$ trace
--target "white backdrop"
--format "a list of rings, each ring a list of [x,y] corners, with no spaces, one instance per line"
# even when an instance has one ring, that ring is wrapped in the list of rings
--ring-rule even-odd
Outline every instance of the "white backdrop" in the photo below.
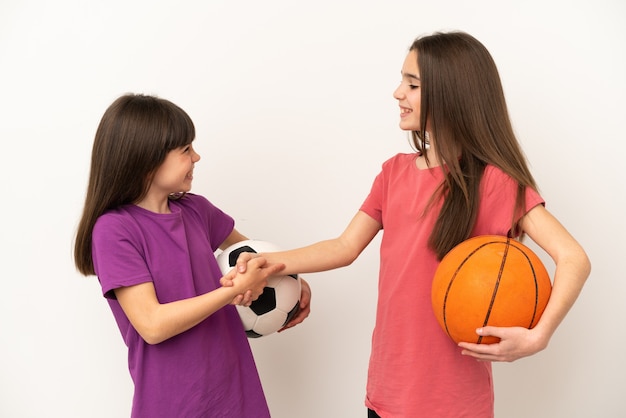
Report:
[[[625,245],[623,153],[626,82],[626,6],[623,0],[503,1],[339,1],[164,1],[0,0],[0,172],[5,191],[1,212],[0,392],[0,417],[127,417],[132,391],[122,340],[95,278],[82,278],[72,266],[72,243],[85,192],[92,140],[101,115],[113,100],[125,92],[153,93],[176,102],[190,114],[197,126],[196,148],[203,158],[196,166],[194,189],[234,216],[238,229],[252,238],[265,239],[289,248],[338,235],[359,207],[383,161],[398,152],[410,152],[406,134],[398,129],[398,108],[392,95],[407,48],[416,35],[441,29],[464,29],[487,45],[499,66],[514,123],[549,207],[582,243],[592,259],[593,271],[581,297],[545,351],[516,363],[495,365],[496,416],[509,418],[626,417],[625,288],[623,265]],[[378,238],[350,268],[305,276],[314,290],[311,318],[293,330],[251,342],[274,417],[365,417],[364,390],[376,296]]]

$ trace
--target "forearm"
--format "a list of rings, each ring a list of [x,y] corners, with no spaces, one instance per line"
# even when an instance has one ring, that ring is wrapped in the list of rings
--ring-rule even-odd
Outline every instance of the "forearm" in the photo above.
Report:
[[[287,267],[280,273],[289,274],[299,274],[319,272],[330,270],[346,266],[352,263],[358,255],[356,251],[351,249],[342,243],[340,239],[333,239],[323,241],[304,247],[293,250],[261,254],[270,264],[279,263],[283,263]]]
[[[371,241],[381,228],[380,224],[364,212],[358,211],[342,234],[337,238],[321,241],[308,246],[288,251],[264,254],[270,263],[280,262],[286,265],[285,273],[290,274],[311,273],[325,271],[350,265]]]
[[[142,337],[150,344],[157,344],[188,330],[200,323],[220,309],[229,304],[236,295],[232,288],[219,287],[220,288],[199,296],[192,298],[159,305],[150,316],[146,318],[148,323],[144,324]]]
[[[267,278],[277,273],[282,269],[283,265],[279,263],[269,266],[263,258],[257,258],[249,262],[247,272],[239,274],[233,269],[222,278],[231,282],[232,286],[219,288],[201,295],[168,303],[160,303],[156,295],[156,291],[152,282],[148,282],[132,286],[115,289],[116,296],[124,312],[133,326],[148,344],[156,344],[183,332],[198,324],[209,316],[229,303],[235,298],[249,291],[253,301],[261,294],[267,282]]]
[[[535,330],[539,332],[545,345],[546,345],[575,302],[579,295],[590,272],[590,263],[586,255],[582,249],[574,249],[564,260],[557,260],[553,283],[553,287],[549,301],[538,324],[535,326]]]
[[[157,344],[183,332],[198,324],[221,308],[228,304],[241,290],[221,287],[215,290],[199,296],[163,304],[156,302],[156,295],[153,303],[138,304],[133,307],[123,306],[133,326],[145,341],[150,344]],[[151,289],[134,289],[135,292],[140,291],[148,296],[152,293]],[[124,300],[123,292],[115,292],[122,295],[120,299]]]
[[[550,255],[556,266],[554,275],[552,292],[548,303],[539,322],[535,327],[535,335],[540,336],[542,344],[547,345],[549,340],[572,306],[580,293],[591,269],[589,260],[584,250],[568,231],[543,206],[539,205],[531,210],[523,219],[523,228],[531,238]]]

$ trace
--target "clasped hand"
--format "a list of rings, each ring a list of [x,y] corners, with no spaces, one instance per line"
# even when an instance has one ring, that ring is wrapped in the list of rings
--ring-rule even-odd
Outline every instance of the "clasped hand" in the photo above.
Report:
[[[283,270],[285,266],[283,265],[268,264],[263,257],[255,253],[248,253],[244,252],[239,255],[236,265],[233,269],[230,274],[224,275],[220,280],[221,285],[225,287],[231,287],[235,285],[235,281],[238,274],[245,274],[249,267],[249,262],[254,259],[260,262],[259,268],[272,269],[272,276]],[[300,278],[301,282],[301,292],[299,310],[297,313],[279,332],[292,327],[302,322],[309,316],[310,312],[311,289],[309,285],[304,279]],[[250,288],[243,293],[238,295],[232,300],[231,304],[235,305],[248,306],[259,297],[262,292],[255,294]]]
[[[233,298],[230,304],[248,306],[262,294],[267,283],[268,278],[280,272],[285,268],[284,264],[268,264],[264,258],[260,257],[253,259],[251,257],[234,268],[226,274],[219,280],[223,287],[234,287],[243,292]]]

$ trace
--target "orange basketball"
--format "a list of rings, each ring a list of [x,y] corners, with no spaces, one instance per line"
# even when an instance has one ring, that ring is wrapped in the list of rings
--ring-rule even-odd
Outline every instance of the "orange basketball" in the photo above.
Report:
[[[534,327],[542,315],[551,293],[552,285],[548,274],[542,262],[534,252],[519,242],[503,236],[484,235],[469,239],[454,247],[442,260],[436,271],[432,286],[432,303],[435,315],[443,330],[456,342],[469,342],[489,344],[499,342],[497,337],[480,337],[474,332],[477,328],[489,325],[507,327],[518,326],[530,329]]]

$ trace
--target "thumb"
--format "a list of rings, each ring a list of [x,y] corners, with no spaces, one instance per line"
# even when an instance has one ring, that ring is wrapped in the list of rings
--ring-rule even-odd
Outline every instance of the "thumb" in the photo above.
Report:
[[[234,285],[233,281],[236,276],[237,272],[235,269],[232,269],[226,273],[220,280],[220,284],[225,287],[231,287]]]
[[[268,271],[269,275],[277,274],[278,273],[285,269],[286,265],[281,263],[277,263],[267,266],[266,268]]]
[[[253,257],[251,253],[243,252],[238,256],[238,258],[236,264],[236,270],[240,273],[245,273],[247,269],[247,264]]]
[[[490,326],[485,326],[476,329],[476,333],[480,336],[487,336],[500,337],[502,336],[501,329],[500,327]]]

